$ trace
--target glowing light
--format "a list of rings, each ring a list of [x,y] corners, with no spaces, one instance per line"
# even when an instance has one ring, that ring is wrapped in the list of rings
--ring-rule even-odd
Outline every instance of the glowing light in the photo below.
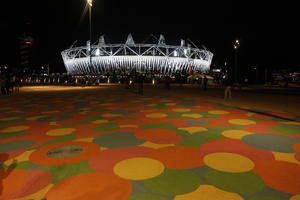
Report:
[[[184,54],[187,55],[187,49],[184,49]]]
[[[110,83],[110,79],[108,77],[107,83]]]
[[[24,42],[23,43],[23,44],[30,45],[32,45],[34,43],[30,41],[26,41]]]
[[[177,51],[174,51],[174,56],[177,57],[178,55]]]
[[[87,3],[90,4],[88,5],[92,7],[93,0],[87,0]]]
[[[96,49],[95,55],[98,56],[100,55],[100,49]]]
[[[153,86],[155,83],[155,79],[153,79],[152,82]]]

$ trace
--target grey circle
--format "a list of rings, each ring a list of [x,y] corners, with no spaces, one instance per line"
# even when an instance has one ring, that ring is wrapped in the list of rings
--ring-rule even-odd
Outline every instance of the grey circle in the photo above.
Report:
[[[290,153],[294,153],[293,146],[295,144],[299,143],[300,139],[282,135],[272,134],[261,133],[259,134],[252,134],[244,136],[242,139],[246,144],[262,149],[270,151],[279,152]]]
[[[84,151],[84,148],[82,146],[76,145],[67,145],[65,146],[57,147],[48,151],[47,154],[48,157],[55,158],[67,158],[76,156],[80,154]]]

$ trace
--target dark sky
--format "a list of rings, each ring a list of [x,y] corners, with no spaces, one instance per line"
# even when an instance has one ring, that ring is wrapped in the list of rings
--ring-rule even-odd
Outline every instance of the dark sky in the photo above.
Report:
[[[233,41],[237,38],[241,40],[240,54],[240,62],[244,65],[265,65],[277,67],[292,67],[300,70],[299,47],[300,47],[299,14],[295,1],[267,1],[270,3],[261,3],[265,1],[251,0],[238,1],[228,0],[224,1],[208,0],[204,1],[188,0],[174,1],[166,0],[136,1],[129,0],[125,1],[111,0],[95,0],[92,9],[92,32],[94,42],[101,34],[105,34],[107,42],[116,43],[125,42],[128,32],[132,34],[137,43],[147,38],[151,33],[158,37],[162,32],[168,44],[180,44],[180,39],[190,39],[199,47],[203,44],[214,53],[214,63],[221,65],[226,61],[231,62],[234,54],[233,49]],[[63,68],[60,52],[71,45],[76,39],[83,45],[89,37],[88,14],[85,0],[50,0],[44,1],[29,0],[25,1],[6,1],[1,4],[1,25],[2,53],[0,64],[15,64],[18,56],[18,38],[26,26],[36,40],[36,54],[38,58],[37,63],[42,64],[48,63],[57,68]],[[30,22],[29,26],[24,24]]]

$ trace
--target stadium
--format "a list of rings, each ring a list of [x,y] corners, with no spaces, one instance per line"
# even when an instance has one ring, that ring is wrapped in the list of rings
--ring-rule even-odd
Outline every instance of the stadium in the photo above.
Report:
[[[204,73],[209,70],[213,56],[213,54],[203,46],[204,48],[200,49],[193,45],[193,48],[189,43],[186,45],[184,40],[181,40],[180,46],[171,45],[167,45],[164,36],[161,34],[156,44],[137,43],[136,44],[131,34],[129,34],[125,43],[117,44],[106,44],[103,36],[101,36],[96,44],[92,44],[88,41],[86,46],[81,46],[75,47],[73,43],[69,49],[64,50],[61,54],[68,74],[71,75],[101,75],[110,73],[119,74],[129,74],[133,72],[146,73],[154,73],[162,75],[170,75],[176,73],[192,73],[190,72]]]

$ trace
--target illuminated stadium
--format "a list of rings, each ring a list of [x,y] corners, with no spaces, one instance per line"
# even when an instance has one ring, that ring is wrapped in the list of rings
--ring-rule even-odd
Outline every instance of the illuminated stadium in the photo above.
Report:
[[[147,73],[155,73],[163,75],[168,75],[173,74],[176,72],[184,73],[195,72],[206,72],[209,70],[213,56],[213,54],[204,47],[202,50],[193,45],[189,44],[186,45],[184,40],[181,40],[181,46],[169,45],[167,44],[163,35],[160,36],[156,44],[135,43],[131,34],[129,34],[125,43],[119,44],[106,44],[103,36],[100,37],[97,44],[90,45],[88,41],[86,46],[73,47],[75,46],[73,45],[68,49],[62,51],[62,57],[68,74],[73,75],[85,74],[88,75],[100,75],[109,73],[128,74],[132,72]]]

